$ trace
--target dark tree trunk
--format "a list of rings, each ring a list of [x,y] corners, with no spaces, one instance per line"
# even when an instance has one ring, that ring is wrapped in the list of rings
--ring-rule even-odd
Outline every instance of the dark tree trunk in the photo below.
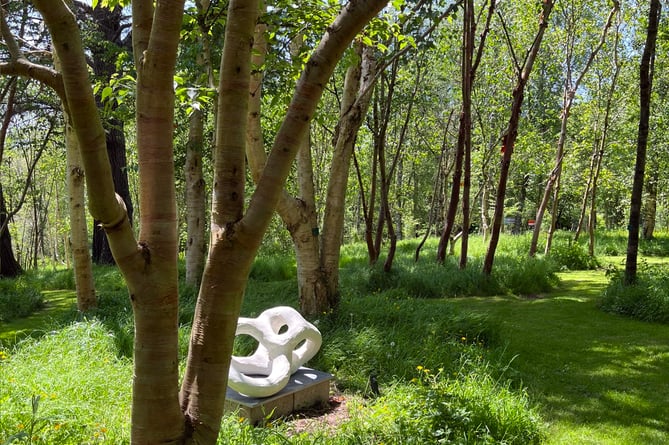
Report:
[[[660,0],[651,0],[650,4],[647,35],[643,54],[640,65],[640,113],[637,143],[637,152],[632,193],[630,207],[629,223],[628,228],[629,232],[625,272],[625,284],[634,284],[637,279],[637,263],[639,239],[639,231],[646,159],[646,154],[649,130],[650,108],[655,51],[661,8]]]
[[[125,138],[123,128],[123,122],[117,119],[109,119],[110,127],[106,133],[107,151],[109,157],[115,189],[117,194],[121,196],[126,206],[131,224],[132,223],[133,213],[133,207],[130,195],[127,173],[127,163]],[[114,264],[114,262],[105,233],[97,220],[94,224],[92,258],[96,264]]]
[[[128,25],[124,23],[122,8],[109,9],[98,6],[94,8],[78,2],[80,17],[90,23],[95,23],[94,31],[97,37],[90,46],[91,54],[91,66],[95,75],[104,83],[108,82],[116,71],[116,54],[125,49],[130,49],[129,41],[123,30]],[[124,200],[128,213],[128,217],[131,223],[133,219],[133,209],[129,189],[127,173],[126,147],[123,120],[112,116],[116,110],[116,106],[113,102],[110,108],[112,117],[106,120],[105,124],[107,149],[116,193]],[[92,260],[97,264],[115,264],[113,259],[106,236],[98,221],[94,221],[92,253]],[[98,97],[98,106],[103,109],[104,105]]]
[[[12,246],[11,236],[8,228],[6,224],[7,212],[2,186],[0,183],[0,228],[4,228],[0,234],[0,278],[9,277],[16,277],[22,273],[22,269],[15,257]]]

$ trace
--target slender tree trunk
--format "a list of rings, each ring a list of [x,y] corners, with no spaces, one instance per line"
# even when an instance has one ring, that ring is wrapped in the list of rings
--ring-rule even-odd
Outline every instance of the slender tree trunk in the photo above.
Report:
[[[474,0],[466,0],[465,5],[463,35],[463,63],[462,67],[463,81],[463,116],[464,124],[463,128],[464,133],[463,186],[462,207],[463,217],[461,247],[459,265],[460,269],[466,268],[468,258],[468,248],[471,206],[470,200],[471,190],[471,159],[472,143],[471,132],[472,128],[471,113],[471,94],[475,75],[473,58],[474,54],[474,37],[476,25],[474,15]],[[479,44],[483,47],[485,40],[485,36]],[[490,8],[494,8],[494,0]]]
[[[185,281],[190,285],[199,286],[204,268],[206,252],[206,235],[205,220],[206,216],[205,201],[205,184],[202,165],[202,149],[204,142],[204,113],[198,109],[194,109],[189,119],[189,133],[186,148],[186,161],[184,166],[185,180],[186,221],[187,225],[186,259],[186,272]]]
[[[504,215],[504,205],[509,169],[517,135],[525,88],[535,60],[539,50],[553,5],[553,0],[547,0],[542,3],[542,13],[540,17],[539,30],[528,52],[522,67],[517,64],[517,80],[514,89],[510,119],[503,140],[499,182],[497,190],[490,242],[485,257],[483,267],[483,272],[486,276],[491,274],[496,250],[499,238]]]
[[[84,172],[81,165],[81,157],[77,138],[71,126],[70,120],[64,112],[66,123],[65,133],[67,160],[67,177],[69,200],[70,237],[70,249],[72,254],[78,310],[84,312],[94,309],[97,305],[88,235],[85,207],[85,201]]]
[[[330,296],[327,284],[327,276],[321,265],[320,234],[316,209],[316,197],[310,133],[311,125],[307,130],[298,150],[296,160],[299,197],[290,199],[290,212],[293,216],[287,214],[285,198],[289,198],[285,192],[279,203],[278,210],[291,235],[296,256],[297,275],[300,309],[303,314],[311,316],[317,315],[336,307],[337,299]],[[292,41],[291,53],[293,58],[298,59],[304,39],[300,38]]]
[[[199,286],[204,268],[207,252],[206,225],[206,183],[204,179],[202,151],[205,143],[205,136],[204,132],[206,113],[201,103],[200,107],[194,108],[189,118],[188,141],[186,145],[186,160],[184,164],[187,237],[185,257],[186,272],[185,277],[186,283],[195,286]],[[201,53],[196,56],[197,67],[206,73],[206,86],[211,89],[215,88],[213,77],[211,46],[209,35],[211,27],[209,14],[211,13],[209,0],[196,0],[195,4],[197,10],[198,40],[202,48]]]
[[[77,307],[80,312],[86,312],[97,307],[97,301],[93,276],[92,261],[89,245],[85,201],[85,178],[78,139],[72,125],[72,121],[67,109],[62,105],[65,129],[66,163],[67,186],[69,199],[69,219],[70,223],[69,244],[72,255],[74,270],[74,277],[77,299]],[[60,62],[57,51],[54,51],[54,63],[57,69],[60,69]]]
[[[557,226],[557,215],[560,183],[567,133],[567,125],[575,95],[583,78],[590,68],[596,56],[604,44],[608,31],[619,8],[619,3],[615,1],[604,26],[597,46],[591,52],[581,71],[576,79],[572,79],[573,46],[573,36],[576,32],[575,28],[570,29],[568,39],[569,44],[566,53],[565,64],[567,68],[563,98],[560,132],[558,139],[555,166],[548,179],[542,200],[537,212],[532,239],[529,251],[529,255],[533,257],[536,252],[538,239],[541,229],[544,213],[547,207],[551,194],[553,195],[551,224],[548,231],[545,249],[545,254],[549,254],[553,236]],[[568,26],[572,27],[574,24],[570,22]]]
[[[444,228],[441,234],[437,252],[437,262],[444,263],[447,252],[448,245],[454,225],[459,203],[459,199],[462,173],[462,166],[464,157],[465,145],[465,134],[464,126],[466,125],[464,115],[464,111],[460,112],[460,124],[458,132],[458,138],[456,148],[454,169],[452,179],[451,193],[445,219]]]
[[[596,243],[595,235],[597,223],[596,203],[598,186],[598,181],[601,170],[602,162],[604,151],[603,145],[604,145],[606,137],[606,129],[602,136],[602,147],[597,154],[596,167],[593,179],[590,207],[588,221],[588,228],[589,242],[588,247],[590,256],[593,257],[595,253],[595,241]]]
[[[561,129],[558,144],[557,156],[555,166],[551,172],[547,181],[542,198],[535,217],[535,224],[532,236],[529,252],[529,257],[534,257],[536,253],[538,241],[540,234],[544,215],[550,201],[552,191],[554,186],[558,181],[561,171],[564,152],[564,141],[566,137],[566,125],[567,121],[564,117],[562,118]],[[553,209],[550,233],[556,219],[556,213]]]
[[[598,182],[606,146],[610,124],[610,116],[617,84],[622,65],[620,61],[618,51],[620,40],[620,25],[621,19],[619,18],[618,24],[616,30],[613,52],[613,58],[614,72],[613,77],[606,102],[603,127],[595,162],[596,165],[592,184],[591,201],[588,222],[589,245],[588,246],[590,256],[594,256],[595,244],[595,234],[597,222],[596,219],[596,205]]]
[[[657,35],[661,14],[661,0],[651,0],[649,11],[647,35],[644,49],[640,65],[640,114],[637,141],[637,152],[632,193],[631,198],[628,230],[629,232],[625,272],[625,284],[634,284],[637,279],[637,262],[639,239],[639,232],[643,187],[645,174],[646,156],[649,128],[651,97]]]
[[[356,46],[361,61],[358,65],[349,67],[346,74],[343,94],[330,174],[326,195],[326,202],[323,220],[323,232],[321,240],[321,266],[325,275],[328,297],[331,309],[337,307],[340,298],[339,291],[339,264],[340,250],[343,238],[345,207],[345,200],[352,155],[357,135],[369,108],[375,77],[375,62],[373,58],[373,49],[368,47]],[[369,228],[368,219],[369,214],[365,211],[366,228]],[[369,247],[369,231],[365,231]],[[373,202],[367,203],[373,207]]]
[[[0,183],[0,230],[0,257],[0,278],[5,277],[15,277],[21,274],[23,271],[15,257],[12,245],[11,235],[7,226],[7,210],[3,192],[2,186]]]
[[[646,178],[646,198],[643,204],[642,215],[643,213],[643,228],[642,233],[643,239],[648,240],[653,239],[656,222],[658,186],[657,186],[659,179],[659,168],[656,162],[653,162],[650,175]]]
[[[589,198],[590,197],[593,184],[598,151],[598,138],[594,142],[593,152],[592,153],[588,172],[589,172],[588,178],[581,203],[578,221],[573,240],[574,243],[578,242],[580,235],[583,230],[583,225],[585,221],[585,217],[588,206]],[[597,124],[594,128],[594,133],[597,134]]]
[[[437,208],[436,203],[439,198],[439,191],[442,185],[443,180],[442,178],[448,175],[447,169],[443,166],[447,145],[448,136],[453,116],[453,112],[451,112],[448,122],[445,128],[438,160],[438,167],[435,176],[434,184],[430,201],[427,224],[425,234],[416,248],[413,261],[418,262],[421,249],[432,231],[433,226],[437,217]]]

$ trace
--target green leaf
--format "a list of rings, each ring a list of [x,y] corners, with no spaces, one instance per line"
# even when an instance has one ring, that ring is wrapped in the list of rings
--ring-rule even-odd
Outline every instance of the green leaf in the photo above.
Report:
[[[108,86],[102,90],[101,97],[102,101],[106,100],[113,92],[112,88]]]

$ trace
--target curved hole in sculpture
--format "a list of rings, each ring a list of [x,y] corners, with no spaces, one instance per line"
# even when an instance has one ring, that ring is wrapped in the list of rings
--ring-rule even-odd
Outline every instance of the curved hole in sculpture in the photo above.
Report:
[[[297,350],[301,348],[307,343],[307,339],[304,339],[298,343],[295,347],[294,350]]]
[[[240,334],[235,337],[233,347],[233,355],[240,357],[247,357],[252,355],[257,350],[259,343],[253,336],[245,334]]]
[[[279,329],[277,333],[278,334],[283,334],[287,332],[289,328],[287,324],[283,324]]]

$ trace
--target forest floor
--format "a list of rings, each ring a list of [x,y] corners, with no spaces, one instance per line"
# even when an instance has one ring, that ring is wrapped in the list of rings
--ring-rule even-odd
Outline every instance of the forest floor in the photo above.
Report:
[[[603,270],[592,271],[573,271],[560,274],[561,283],[558,289],[546,295],[539,295],[526,299],[511,297],[457,299],[452,302],[461,309],[484,313],[498,320],[503,328],[499,335],[506,343],[504,356],[511,362],[510,371],[514,379],[520,379],[547,422],[547,444],[669,444],[669,326],[636,321],[600,311],[597,307],[597,301],[608,281]]]
[[[503,378],[510,378],[524,386],[546,422],[546,444],[590,444],[605,445],[668,444],[669,438],[669,326],[642,322],[602,312],[596,306],[608,280],[603,270],[592,271],[568,271],[560,274],[561,284],[557,289],[547,294],[522,298],[510,296],[498,297],[448,299],[449,303],[462,310],[484,314],[499,322],[499,335],[504,345],[501,359],[510,364]],[[72,310],[75,294],[71,291],[54,291],[47,295],[45,309],[28,318],[0,325],[0,341],[18,339],[34,330],[47,332],[65,312]],[[346,407],[348,395],[338,395],[328,409],[306,413],[293,420],[293,430],[297,432],[307,430],[318,425],[332,428],[348,418]],[[620,265],[620,258],[608,258],[609,263]]]

